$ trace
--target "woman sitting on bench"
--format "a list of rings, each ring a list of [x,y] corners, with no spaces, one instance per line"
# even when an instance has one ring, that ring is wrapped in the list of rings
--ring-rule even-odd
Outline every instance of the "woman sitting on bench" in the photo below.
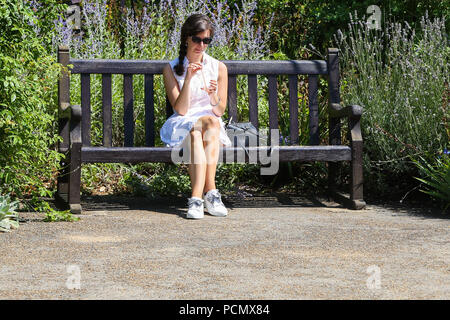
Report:
[[[160,132],[161,139],[169,147],[184,145],[190,149],[189,173],[191,181],[192,193],[188,201],[188,207],[187,218],[199,219],[204,217],[204,204],[209,214],[216,216],[226,216],[228,212],[221,200],[221,196],[215,185],[215,177],[220,145],[230,146],[231,142],[226,133],[221,117],[224,113],[226,106],[228,76],[225,64],[204,53],[213,38],[214,28],[207,16],[200,14],[194,14],[189,17],[182,26],[179,57],[173,60],[163,70],[164,82],[167,96],[174,110],[174,114],[165,122]]]

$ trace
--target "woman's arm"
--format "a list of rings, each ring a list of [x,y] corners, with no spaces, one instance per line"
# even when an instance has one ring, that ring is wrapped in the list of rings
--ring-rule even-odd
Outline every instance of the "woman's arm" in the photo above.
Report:
[[[187,67],[186,75],[183,87],[180,92],[177,80],[173,74],[170,64],[166,65],[163,70],[164,86],[165,84],[166,93],[171,104],[176,112],[180,115],[185,115],[189,109],[190,103],[190,82],[193,76],[197,71],[201,69],[201,65],[192,63]]]
[[[180,90],[176,79],[171,69],[171,65],[169,64],[164,67],[163,72],[163,76],[165,88],[168,99],[170,103],[178,114],[183,115],[187,112],[189,105],[188,106],[189,100],[189,90],[182,90],[184,95],[180,98]],[[183,86],[186,87],[186,82]]]
[[[217,95],[220,101],[218,105],[213,107],[213,112],[218,116],[222,116],[224,113],[226,108],[227,102],[228,79],[228,73],[227,68],[223,62],[219,62],[219,72],[217,84],[218,88]],[[218,100],[214,99],[212,100],[216,101]]]

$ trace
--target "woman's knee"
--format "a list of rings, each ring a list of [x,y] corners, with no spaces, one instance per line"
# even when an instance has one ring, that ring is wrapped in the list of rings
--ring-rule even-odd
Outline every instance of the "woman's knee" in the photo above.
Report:
[[[196,142],[201,142],[202,140],[202,132],[199,130],[195,128],[194,128],[190,131],[190,135],[191,141]]]
[[[214,128],[218,128],[220,127],[220,123],[217,117],[211,116],[206,116],[202,118],[203,128],[206,129]]]

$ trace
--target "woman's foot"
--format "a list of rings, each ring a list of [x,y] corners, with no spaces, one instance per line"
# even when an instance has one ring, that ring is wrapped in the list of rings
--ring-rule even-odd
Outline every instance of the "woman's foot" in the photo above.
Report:
[[[201,199],[196,197],[192,197],[188,199],[188,211],[186,217],[190,219],[200,219],[204,217],[204,200]]]
[[[221,195],[217,189],[213,189],[209,191],[204,195],[204,202],[208,213],[214,216],[224,217],[227,216],[228,212],[221,199]]]

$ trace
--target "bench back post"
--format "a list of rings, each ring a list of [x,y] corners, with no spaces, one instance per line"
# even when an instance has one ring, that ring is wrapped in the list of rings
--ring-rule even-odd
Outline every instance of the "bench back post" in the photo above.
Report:
[[[57,54],[57,62],[61,64],[63,67],[60,77],[58,80],[58,132],[62,139],[63,140],[58,142],[58,151],[67,155],[70,145],[69,129],[70,123],[69,117],[67,117],[67,112],[70,111],[70,80],[69,71],[67,68],[70,59],[68,46],[59,46]],[[57,189],[56,198],[61,201],[67,201],[69,189],[69,169],[65,159],[63,158],[60,164],[61,168],[57,178]]]
[[[334,48],[329,48],[327,56],[328,73],[329,105],[330,109],[333,104],[340,104],[340,97],[339,60],[339,56],[338,49]],[[329,122],[329,141],[330,145],[341,145],[341,131],[340,118],[330,117]]]
[[[58,99],[59,131],[59,135],[62,137],[63,141],[59,142],[59,149],[65,151],[69,146],[69,121],[67,117],[61,116],[65,109],[69,107],[70,103],[70,78],[69,71],[67,67],[69,63],[69,50],[67,46],[59,46],[57,59],[58,63],[62,64],[63,68],[61,75],[58,81]]]
[[[329,48],[327,54],[328,80],[329,99],[328,100],[329,105],[329,109],[332,108],[333,104],[340,104],[339,79],[339,58],[338,49],[334,48]],[[340,118],[334,117],[329,117],[329,145],[341,145],[341,127]],[[333,193],[336,189],[337,179],[337,172],[339,167],[337,162],[330,162],[328,168],[328,186],[329,192]]]

